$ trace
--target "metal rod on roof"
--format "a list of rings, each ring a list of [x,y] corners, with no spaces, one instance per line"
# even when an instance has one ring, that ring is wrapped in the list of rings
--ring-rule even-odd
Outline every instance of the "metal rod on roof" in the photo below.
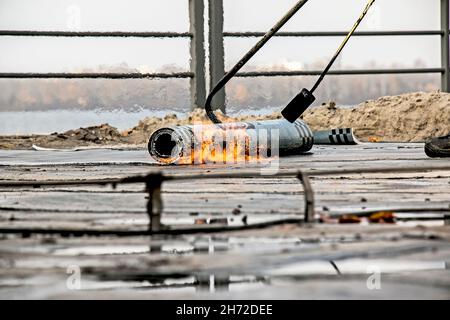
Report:
[[[206,100],[205,105],[205,109],[206,113],[210,120],[214,123],[221,123],[221,122],[214,113],[212,109],[212,101],[216,93],[218,93],[236,74],[274,35],[280,29],[306,4],[308,0],[300,0],[274,25],[257,43],[253,48],[244,55],[232,69],[225,74],[213,88],[209,94]]]

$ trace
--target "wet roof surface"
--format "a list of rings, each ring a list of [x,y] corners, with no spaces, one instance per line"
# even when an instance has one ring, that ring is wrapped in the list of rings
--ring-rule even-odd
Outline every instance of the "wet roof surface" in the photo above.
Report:
[[[446,208],[450,210],[450,170],[420,173],[384,174],[366,174],[312,178],[317,214],[332,214],[383,210],[402,211],[396,224],[317,224],[313,226],[285,225],[259,230],[171,237],[156,236],[71,238],[45,235],[27,237],[2,235],[0,239],[0,298],[137,298],[142,299],[165,298],[222,298],[282,298],[286,299],[317,298],[407,298],[450,298],[450,229],[442,220]],[[146,198],[141,185],[125,185],[113,190],[109,187],[83,186],[65,186],[38,188],[0,188],[0,227],[145,230],[149,221],[145,212]],[[304,211],[303,188],[296,178],[263,176],[256,178],[233,178],[216,180],[172,181],[163,184],[163,223],[170,225],[189,225],[197,222],[208,223],[213,219],[221,223],[238,223],[243,216],[254,221],[300,216]],[[113,150],[91,150],[72,152],[0,151],[0,180],[33,180],[88,179],[130,176],[160,169],[172,174],[185,174],[247,170],[250,166],[245,164],[160,167],[152,162],[146,150],[125,151]],[[448,165],[448,160],[426,158],[421,144],[365,144],[357,146],[314,147],[312,154],[280,159],[280,170],[294,169],[311,170],[325,169]],[[81,272],[81,287],[78,291],[67,282],[75,267]],[[380,273],[381,289],[374,288],[367,279]],[[423,209],[420,220],[417,212],[407,212],[415,208]],[[250,168],[259,169],[255,163]]]

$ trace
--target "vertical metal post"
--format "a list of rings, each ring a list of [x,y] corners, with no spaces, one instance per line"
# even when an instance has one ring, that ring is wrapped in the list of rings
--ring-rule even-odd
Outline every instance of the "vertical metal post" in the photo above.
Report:
[[[305,205],[304,214],[304,222],[307,223],[313,223],[315,218],[315,207],[314,194],[309,178],[308,174],[300,171],[297,177],[301,182],[303,186],[304,192]]]
[[[161,196],[161,186],[165,178],[159,172],[154,174],[149,174],[147,177],[146,186],[146,190],[148,193],[147,212],[149,219],[149,232],[158,232],[164,227],[161,223],[161,217],[163,209],[163,204]]]
[[[223,27],[224,19],[223,0],[209,0],[209,60],[210,88],[213,88],[225,74],[224,49]],[[225,94],[225,89],[221,89],[214,97],[211,104],[214,110],[219,109],[225,114],[225,103],[226,99]]]
[[[442,81],[441,90],[445,92],[450,92],[450,31],[449,33],[450,25],[450,11],[449,0],[441,0],[441,29],[443,33],[441,40],[441,51],[442,67],[444,68],[444,72],[442,75]]]
[[[190,53],[191,57],[190,64],[191,71],[194,75],[190,82],[191,102],[191,109],[199,108],[203,108],[206,97],[205,63],[205,55],[206,55],[204,43],[204,0],[189,0],[190,33],[193,35],[190,45]]]

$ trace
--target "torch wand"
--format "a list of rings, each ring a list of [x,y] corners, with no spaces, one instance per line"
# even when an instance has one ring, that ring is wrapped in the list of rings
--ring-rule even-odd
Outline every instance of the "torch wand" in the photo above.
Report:
[[[214,95],[218,92],[227,84],[230,79],[234,77],[239,70],[265,45],[267,41],[271,39],[276,32],[280,29],[308,2],[308,0],[301,0],[296,3],[282,19],[277,22],[275,26],[268,31],[257,43],[251,50],[247,52],[243,58],[228,72],[224,75],[214,87],[209,94],[206,100],[205,105],[205,109],[206,113],[210,120],[214,123],[222,123],[215,115],[211,105]]]
[[[305,88],[282,110],[282,114],[285,119],[292,123],[300,117],[309,107],[315,100],[315,98],[313,94],[323,80],[351,37],[357,29],[359,25],[366,15],[368,11],[375,1],[376,0],[369,0],[369,1],[360,17],[359,18],[345,38],[336,52],[314,85],[311,90]]]

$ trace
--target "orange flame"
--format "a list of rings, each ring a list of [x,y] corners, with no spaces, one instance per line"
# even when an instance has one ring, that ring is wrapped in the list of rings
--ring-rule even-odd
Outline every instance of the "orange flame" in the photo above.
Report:
[[[231,164],[256,162],[260,162],[269,158],[266,152],[268,144],[256,146],[257,138],[250,135],[245,128],[226,125],[224,130],[220,128],[209,126],[194,126],[195,143],[191,151],[191,155],[179,159],[178,164],[203,164],[207,163],[222,164]]]

